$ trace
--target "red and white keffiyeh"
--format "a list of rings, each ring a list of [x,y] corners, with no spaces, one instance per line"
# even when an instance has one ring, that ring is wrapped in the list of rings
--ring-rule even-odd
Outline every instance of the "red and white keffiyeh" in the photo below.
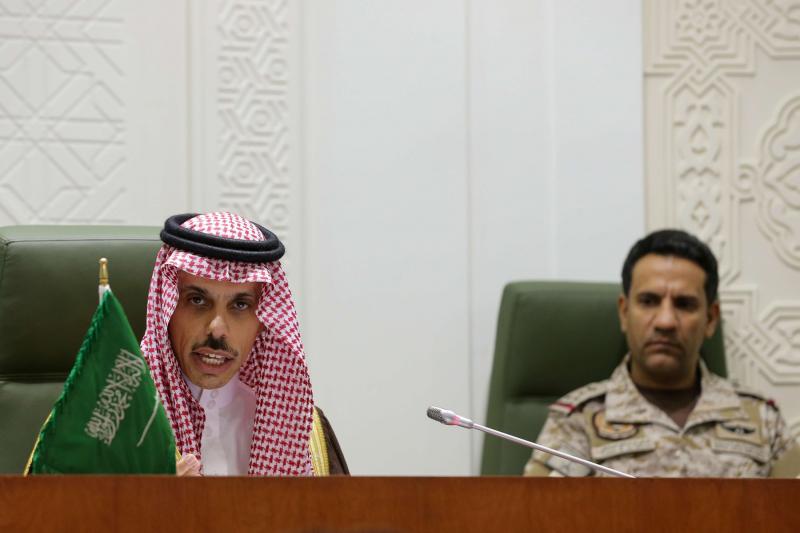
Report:
[[[141,345],[161,400],[172,425],[179,451],[183,454],[191,453],[200,458],[200,444],[205,422],[204,410],[194,398],[184,380],[168,336],[168,324],[178,302],[177,270],[214,280],[236,282],[263,282],[263,289],[256,313],[259,320],[265,327],[256,339],[251,353],[239,372],[239,379],[254,390],[257,399],[248,473],[252,475],[313,475],[308,443],[313,418],[313,396],[295,309],[287,281],[279,261],[264,263],[238,262],[204,257],[164,244],[158,252],[148,294],[146,329]],[[261,231],[248,220],[232,213],[210,213],[196,216],[183,223],[182,227],[220,237],[249,240],[264,240]]]

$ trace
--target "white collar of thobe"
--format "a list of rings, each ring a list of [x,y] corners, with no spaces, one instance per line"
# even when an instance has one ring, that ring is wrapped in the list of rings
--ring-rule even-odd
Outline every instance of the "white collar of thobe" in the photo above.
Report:
[[[239,387],[239,382],[238,373],[233,376],[226,384],[221,387],[214,389],[204,389],[190,381],[182,371],[183,377],[193,396],[200,404],[204,409],[225,407],[233,400]]]

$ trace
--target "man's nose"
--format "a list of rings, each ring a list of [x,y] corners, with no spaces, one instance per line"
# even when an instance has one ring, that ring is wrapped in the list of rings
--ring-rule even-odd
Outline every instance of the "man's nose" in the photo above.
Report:
[[[211,335],[214,338],[219,339],[225,337],[227,334],[227,325],[223,317],[219,315],[215,315],[209,324],[207,334]]]
[[[672,303],[665,299],[661,304],[658,309],[655,321],[655,328],[662,330],[672,330],[676,328],[678,324],[676,312]]]

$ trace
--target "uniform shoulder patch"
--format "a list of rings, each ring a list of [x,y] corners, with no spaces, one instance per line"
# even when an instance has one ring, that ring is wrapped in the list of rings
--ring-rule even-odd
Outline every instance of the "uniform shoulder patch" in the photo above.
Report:
[[[737,394],[744,397],[751,398],[762,401],[771,407],[777,410],[778,408],[776,403],[774,399],[768,397],[756,390],[743,386],[734,383],[734,389]]]
[[[567,415],[579,409],[588,401],[602,396],[606,394],[608,388],[609,380],[590,383],[572,391],[550,405],[550,410]]]
[[[616,441],[628,439],[635,436],[638,432],[638,426],[631,424],[609,423],[605,417],[605,410],[601,409],[592,415],[592,424],[597,435],[603,439]]]

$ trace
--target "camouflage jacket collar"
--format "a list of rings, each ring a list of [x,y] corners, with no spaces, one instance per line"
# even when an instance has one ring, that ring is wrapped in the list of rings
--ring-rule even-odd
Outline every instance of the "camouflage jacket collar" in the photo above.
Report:
[[[710,372],[702,360],[700,361],[701,383],[701,394],[684,427],[680,428],[666,413],[646,400],[633,383],[628,370],[629,353],[614,371],[609,381],[605,399],[606,417],[609,422],[622,423],[657,423],[678,432],[686,430],[693,426],[713,421],[722,421],[747,418],[740,399],[733,387],[728,381]]]

